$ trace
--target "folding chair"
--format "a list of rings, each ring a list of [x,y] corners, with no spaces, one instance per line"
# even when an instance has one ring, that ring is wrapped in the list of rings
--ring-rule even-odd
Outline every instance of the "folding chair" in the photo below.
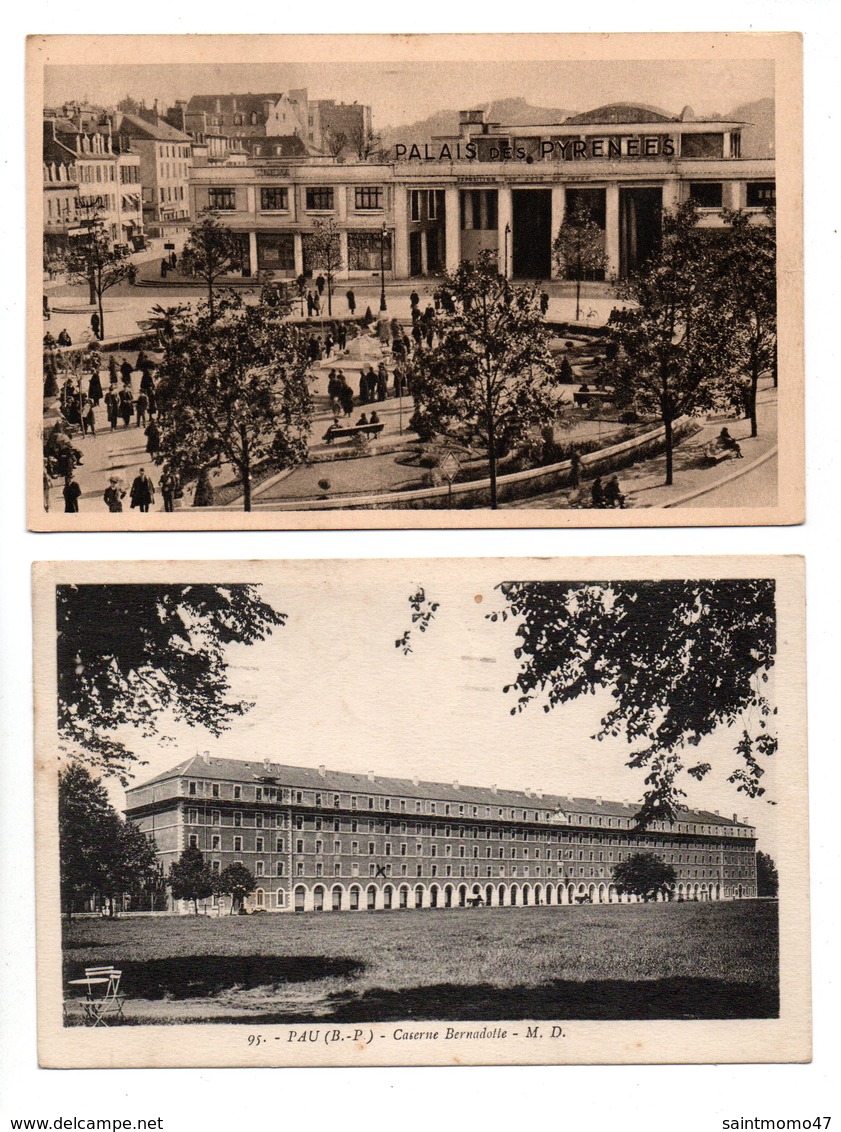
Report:
[[[96,995],[93,990],[93,984],[89,985],[88,993],[83,1003],[87,1024],[93,1026],[109,1024],[108,1017],[123,1017],[124,996],[119,993],[120,980],[122,972],[111,966],[85,968],[86,979],[105,979],[104,992],[100,995]]]

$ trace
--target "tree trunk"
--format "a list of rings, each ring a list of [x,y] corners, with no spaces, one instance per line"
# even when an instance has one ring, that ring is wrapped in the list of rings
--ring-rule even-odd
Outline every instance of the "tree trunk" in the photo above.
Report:
[[[672,485],[673,481],[673,423],[671,418],[667,417],[664,421],[665,431],[666,478],[664,483],[668,486]]]
[[[576,280],[576,312],[575,317],[576,323],[579,319],[580,315],[580,291],[581,281],[579,276]]]
[[[751,428],[751,438],[758,437],[757,406],[758,382],[759,378],[759,365],[755,358],[752,363],[751,375],[749,413]]]
[[[490,503],[491,509],[497,509],[497,468],[494,432],[492,425],[489,424],[487,433],[488,437],[489,468],[490,480]]]
[[[243,509],[246,513],[251,511],[252,493],[251,476],[250,471],[246,471],[243,475]]]
[[[101,342],[104,338],[105,334],[104,322],[104,318],[103,295],[101,289],[98,295],[99,330],[98,338]]]
[[[214,313],[214,305],[213,284],[211,280],[208,280],[208,303],[210,320],[213,321],[215,316]]]

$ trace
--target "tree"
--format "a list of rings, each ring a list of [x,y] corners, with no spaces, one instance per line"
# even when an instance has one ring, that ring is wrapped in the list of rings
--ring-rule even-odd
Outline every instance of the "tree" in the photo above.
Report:
[[[88,584],[56,587],[57,671],[57,713],[60,744],[77,760],[115,776],[126,786],[130,767],[136,757],[114,733],[116,727],[133,726],[144,739],[159,736],[159,719],[166,713],[190,726],[203,726],[217,736],[252,706],[248,703],[229,699],[226,649],[230,644],[250,645],[263,640],[287,618],[260,598],[260,587],[248,585]]]
[[[757,408],[758,381],[763,371],[775,373],[777,340],[776,277],[776,233],[773,209],[768,209],[765,214],[766,222],[755,222],[746,212],[725,210],[723,215],[730,232],[722,241],[717,266],[722,317],[727,317],[731,335],[730,344],[737,381],[728,383],[750,420],[752,438],[758,435]]]
[[[667,899],[671,899],[676,881],[675,869],[656,855],[649,853],[640,853],[631,856],[615,865],[613,869],[613,881],[620,895],[627,893],[641,897],[645,903],[661,895]]]
[[[200,221],[192,227],[181,256],[182,269],[192,272],[207,285],[209,316],[212,322],[215,316],[214,287],[219,278],[232,269],[233,261],[240,250],[234,233],[219,222],[218,215],[212,210],[203,210]]]
[[[179,317],[173,337],[166,345],[158,373],[158,394],[165,410],[160,422],[160,451],[155,460],[178,472],[183,482],[227,461],[237,470],[242,486],[244,511],[251,511],[254,468],[271,459],[278,468],[290,468],[306,460],[313,407],[305,344],[298,331],[282,320],[282,310],[264,305],[248,305],[239,297],[231,295],[218,304],[215,313],[205,304]]]
[[[558,270],[576,282],[576,322],[580,316],[580,295],[581,283],[586,275],[603,270],[608,262],[604,247],[604,232],[593,218],[589,209],[579,204],[564,219],[553,242],[552,251]]]
[[[529,287],[513,287],[498,271],[495,254],[484,252],[476,263],[464,261],[455,272],[446,274],[441,283],[453,300],[453,312],[440,315],[441,342],[434,351],[416,350],[410,363],[410,385],[416,406],[411,426],[423,436],[442,434],[467,445],[478,439],[487,449],[489,458],[491,507],[497,508],[497,460],[528,436],[530,431],[551,421],[558,411],[555,368],[548,346],[548,337],[536,289]]]
[[[349,135],[344,130],[333,128],[328,128],[323,135],[326,150],[335,158],[339,158],[350,142]]]
[[[76,241],[72,241],[64,260],[64,267],[70,283],[85,283],[89,288],[89,303],[96,307],[99,320],[98,338],[102,339],[105,335],[103,296],[111,288],[126,278],[129,273],[129,263],[114,251],[111,240],[105,229],[105,217],[99,198],[80,198],[81,224],[86,230],[86,236]]]
[[[137,115],[141,108],[140,104],[127,93],[116,105],[116,109],[122,113]]]
[[[735,752],[742,762],[727,780],[752,799],[764,795],[762,759],[773,756],[778,745],[772,726],[776,710],[765,691],[776,655],[775,582],[767,579],[724,579],[602,582],[511,582],[501,586],[508,607],[489,615],[492,620],[515,618],[519,642],[514,655],[522,664],[516,680],[503,690],[519,694],[513,715],[540,697],[545,711],[602,689],[610,693],[614,704],[602,719],[596,739],[624,736],[634,748],[626,765],[647,770],[646,791],[636,822],[643,829],[653,820],[673,821],[686,794],[676,783],[682,771],[700,781],[712,766],[689,760],[685,753],[721,724],[738,730]]]
[[[381,137],[366,126],[360,118],[351,128],[349,135],[349,143],[352,147],[356,156],[359,161],[367,161],[370,157],[382,154],[381,143]]]
[[[761,897],[777,897],[779,888],[779,880],[777,868],[773,859],[762,851],[758,851],[756,855],[757,881],[757,894]]]
[[[181,854],[178,860],[171,864],[167,880],[173,899],[177,899],[192,901],[195,915],[198,915],[198,901],[207,899],[215,893],[216,879],[209,865],[198,848],[188,847]]]
[[[230,914],[232,915],[243,907],[245,897],[255,889],[255,879],[247,867],[240,862],[236,862],[226,867],[216,880],[216,892],[230,896],[231,900]]]
[[[78,904],[98,895],[112,900],[116,895],[141,885],[156,869],[155,845],[131,823],[124,820],[110,804],[106,790],[81,763],[73,762],[59,772],[58,793],[60,863],[60,888],[62,908],[71,917]]]
[[[665,427],[666,485],[673,483],[673,424],[681,416],[697,412],[712,400],[717,381],[727,372],[731,350],[730,331],[720,308],[714,268],[715,258],[709,233],[696,227],[697,209],[689,203],[670,213],[664,213],[662,247],[625,286],[624,296],[633,300],[633,306],[612,312],[608,323],[619,351],[610,368],[616,403],[646,413],[656,413]]]
[[[332,289],[336,274],[342,270],[344,266],[342,259],[339,230],[333,218],[315,220],[312,231],[305,234],[304,239],[305,253],[310,269],[323,271],[326,278],[328,301],[328,315],[332,315]]]

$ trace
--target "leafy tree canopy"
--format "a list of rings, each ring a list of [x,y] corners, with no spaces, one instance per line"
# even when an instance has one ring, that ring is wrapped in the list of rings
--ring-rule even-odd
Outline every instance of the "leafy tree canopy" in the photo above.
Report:
[[[298,330],[282,320],[282,311],[264,304],[248,305],[238,295],[221,299],[212,313],[207,304],[198,304],[196,309],[166,314],[174,322],[158,372],[158,397],[164,409],[160,422],[160,452],[157,459],[178,473],[183,481],[198,475],[202,470],[228,461],[237,471],[243,487],[243,510],[250,510],[253,473],[258,465],[270,459],[279,468],[292,467],[306,459],[313,408],[305,344]]]
[[[59,772],[59,824],[61,901],[64,909],[71,915],[78,903],[96,895],[111,897],[142,884],[157,869],[154,845],[133,823],[125,821],[109,803],[106,789],[79,763],[71,763]]]
[[[758,850],[756,857],[757,875],[757,892],[760,897],[777,897],[779,889],[779,882],[778,871],[774,861],[768,854]]]
[[[206,284],[208,293],[208,309],[211,320],[215,314],[215,304],[214,287],[219,278],[232,269],[240,248],[232,230],[221,223],[217,214],[209,209],[202,212],[200,219],[191,229],[181,255],[181,268],[192,272]]]
[[[646,902],[656,898],[658,894],[670,896],[676,881],[676,873],[672,866],[667,864],[659,857],[650,853],[633,854],[613,867],[613,880],[620,895],[626,893],[640,897]]]
[[[221,734],[233,718],[243,715],[252,705],[230,699],[225,648],[232,644],[250,645],[263,640],[287,619],[259,597],[259,587],[241,584],[219,585],[94,584],[57,586],[56,593],[58,693],[58,728],[62,746],[80,761],[116,776],[125,786],[135,755],[113,735],[114,728],[129,725],[146,739],[158,735],[159,716],[170,711],[177,720]]]
[[[215,892],[231,896],[231,914],[243,906],[244,899],[250,892],[254,891],[256,884],[254,877],[245,865],[240,862],[235,862],[224,869],[216,880]]]
[[[552,420],[559,410],[555,370],[537,289],[529,287],[514,287],[499,273],[495,255],[485,252],[477,262],[463,261],[456,272],[447,274],[441,282],[453,301],[453,310],[438,317],[441,339],[435,351],[417,350],[410,361],[410,383],[416,408],[411,425],[423,436],[445,435],[467,445],[477,442],[487,448],[490,462],[491,506],[496,507],[496,460],[529,436],[530,432]]]
[[[676,783],[682,771],[700,780],[712,769],[705,763],[693,763],[686,752],[720,725],[737,727],[739,737],[735,749],[743,762],[727,779],[751,798],[763,795],[761,760],[774,754],[777,744],[772,725],[776,709],[765,692],[777,648],[774,580],[760,579],[598,582],[511,582],[501,587],[509,605],[490,619],[515,617],[520,643],[514,654],[523,664],[515,682],[504,690],[519,695],[511,714],[524,710],[534,699],[545,697],[544,711],[605,688],[615,703],[602,720],[597,739],[623,735],[634,748],[627,766],[647,769],[646,791],[637,821],[642,827],[654,820],[673,820],[686,794]]]
[[[216,879],[209,864],[204,858],[200,849],[189,847],[181,853],[178,861],[171,863],[167,881],[174,899],[193,901],[194,913],[198,915],[198,901],[206,899],[214,894]]]

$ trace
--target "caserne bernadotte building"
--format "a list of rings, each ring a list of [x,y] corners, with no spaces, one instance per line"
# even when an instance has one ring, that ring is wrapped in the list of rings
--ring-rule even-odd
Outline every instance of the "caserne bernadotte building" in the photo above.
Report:
[[[559,275],[550,248],[566,212],[584,205],[603,231],[608,267],[593,278],[622,279],[631,273],[658,243],[662,212],[690,199],[699,207],[701,225],[721,225],[721,207],[755,210],[758,218],[775,201],[774,160],[741,157],[742,121],[696,121],[685,111],[679,119],[639,106],[618,103],[546,125],[506,126],[485,121],[483,111],[461,111],[459,135],[420,144],[409,137],[391,147],[387,163],[342,164],[333,158],[308,155],[285,157],[289,139],[260,139],[245,152],[211,158],[212,148],[197,147],[190,175],[193,216],[210,207],[240,236],[243,272],[272,271],[280,279],[311,270],[306,237],[317,219],[333,218],[339,229],[345,278],[362,280],[381,273],[381,255],[387,279],[412,279],[451,270],[485,249],[497,252],[500,269],[510,277],[544,281]]]
[[[633,833],[635,808],[631,804],[518,791],[340,772],[329,770],[218,758],[200,754],[127,791],[126,816],[154,841],[164,874],[185,848],[198,847],[216,872],[241,861],[257,880],[249,906],[270,911],[345,911],[463,907],[478,898],[491,907],[621,902],[611,879],[614,865],[634,853],[653,852],[674,867],[677,877],[674,898],[693,901],[744,899],[757,896],[755,829],[748,824],[707,812],[683,811],[673,823],[656,822],[643,834]],[[192,911],[183,901],[175,910]]]

